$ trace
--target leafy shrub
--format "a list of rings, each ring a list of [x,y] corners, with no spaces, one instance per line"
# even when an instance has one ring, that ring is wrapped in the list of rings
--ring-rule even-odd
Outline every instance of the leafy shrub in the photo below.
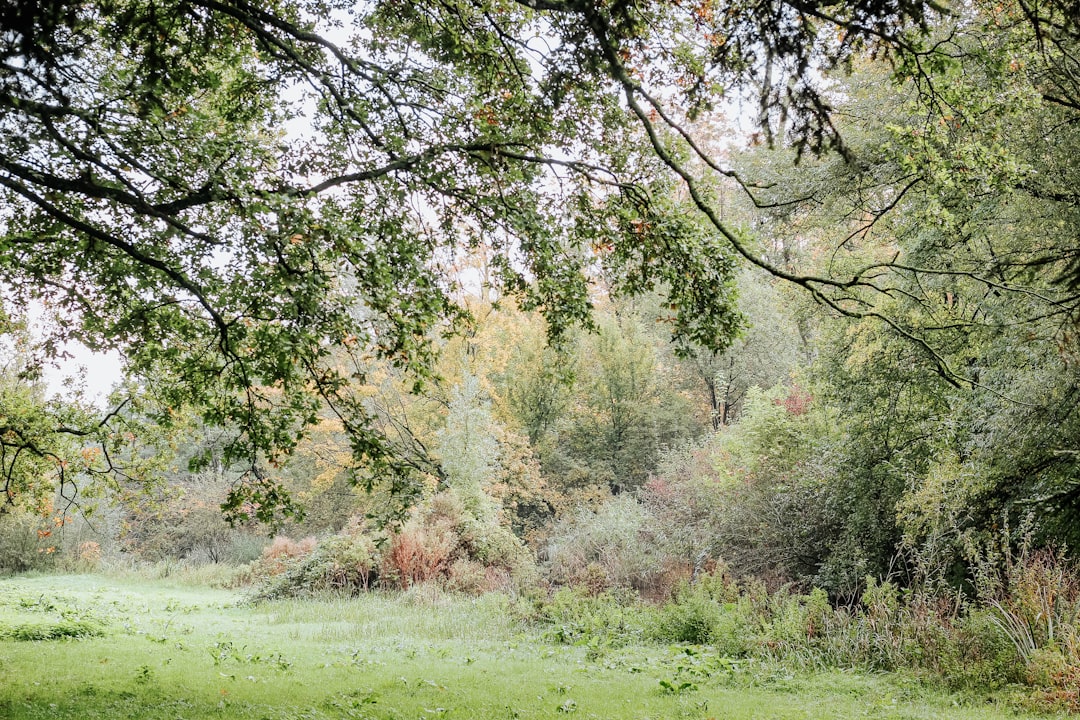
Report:
[[[638,602],[636,594],[622,590],[610,590],[595,596],[581,588],[563,588],[552,595],[534,598],[532,605],[525,612],[527,619],[546,628],[545,634],[556,642],[567,644],[583,644],[617,646],[639,641],[644,637],[648,623],[648,611]]]
[[[683,583],[676,591],[674,597],[657,612],[649,634],[655,639],[666,642],[679,642],[714,645],[720,654],[730,657],[746,656],[753,648],[757,627],[760,623],[756,604],[750,595],[740,597],[727,577],[706,576],[694,584]]]
[[[650,633],[653,638],[666,642],[680,642],[696,644],[711,644],[726,634],[733,635],[731,626],[723,627],[723,618],[724,612],[720,605],[698,593],[691,593],[675,599],[664,606],[659,613]]]
[[[312,551],[296,559],[281,572],[271,577],[255,596],[260,599],[311,594],[317,592],[332,591],[354,593],[369,589],[377,579],[378,555],[374,541],[362,532],[354,531],[339,534],[326,539],[316,545]],[[274,558],[287,557],[286,550],[301,547],[288,542],[275,540]]]
[[[22,641],[44,641],[71,638],[96,637],[104,634],[102,626],[97,622],[86,619],[70,619],[66,618],[53,621],[41,621],[21,623],[14,626],[0,625],[0,638]]]
[[[44,517],[20,510],[10,510],[0,513],[0,572],[23,572],[31,570],[46,570],[52,568],[56,562],[55,543],[52,533],[55,528],[48,521],[48,516]]]
[[[989,611],[983,608],[972,606],[956,618],[955,625],[955,654],[951,656],[945,652],[927,653],[923,659],[953,687],[981,688],[998,686],[1007,683],[1023,682],[1026,678],[1023,665],[1018,663],[1010,642],[1000,632]],[[951,665],[945,664],[951,660]]]
[[[815,588],[808,595],[790,594],[783,592],[776,593],[772,600],[772,615],[765,632],[766,643],[773,647],[786,647],[797,648],[806,646],[822,636],[829,627],[834,611],[829,603],[827,594],[823,590]]]
[[[546,574],[555,584],[587,587],[593,594],[615,588],[643,588],[660,566],[649,530],[651,523],[647,510],[631,495],[623,494],[608,501],[595,512],[582,510],[560,521],[551,532],[546,550]]]
[[[452,563],[448,570],[446,582],[447,589],[458,592],[477,595],[485,593],[495,588],[489,586],[487,569],[482,563],[466,558],[459,558]]]

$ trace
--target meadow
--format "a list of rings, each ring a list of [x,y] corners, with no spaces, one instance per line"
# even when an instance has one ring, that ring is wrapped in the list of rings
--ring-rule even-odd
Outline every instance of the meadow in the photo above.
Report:
[[[725,658],[714,647],[642,642],[617,647],[559,642],[549,629],[524,621],[508,595],[455,596],[429,586],[403,592],[251,602],[243,592],[162,580],[84,575],[41,575],[0,579],[0,716],[6,720],[41,718],[194,720],[198,718],[255,718],[261,720],[490,718],[515,719],[579,717],[612,719],[707,718],[940,718],[971,719],[1032,717],[1010,700],[1009,692],[954,694],[906,674],[845,671],[795,671],[767,661]]]

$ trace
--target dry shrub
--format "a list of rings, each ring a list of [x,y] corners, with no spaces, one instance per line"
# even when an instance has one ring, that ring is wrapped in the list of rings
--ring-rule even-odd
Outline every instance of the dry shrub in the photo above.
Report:
[[[515,585],[512,573],[504,568],[487,565],[481,562],[467,558],[458,558],[450,565],[446,581],[447,590],[475,595],[479,595],[490,592],[508,592],[514,589]]]
[[[443,525],[425,526],[411,520],[400,531],[392,535],[382,561],[382,581],[394,584],[401,589],[406,589],[417,583],[423,583],[444,577],[448,570],[451,557],[459,542],[457,535]]]
[[[591,562],[579,568],[575,568],[569,578],[571,587],[582,588],[590,597],[596,597],[610,590],[616,589],[617,585],[612,579],[606,568],[598,562]]]
[[[95,569],[99,566],[102,555],[102,550],[100,544],[94,541],[87,541],[80,544],[77,551],[77,561],[84,567],[91,569]]]
[[[487,569],[482,563],[466,558],[459,558],[450,565],[446,582],[447,589],[470,594],[481,594],[490,590],[487,580]]]
[[[276,536],[270,544],[264,548],[259,564],[261,572],[267,576],[275,576],[281,574],[292,565],[311,554],[318,543],[315,537],[307,537],[297,541],[285,536]]]
[[[418,583],[439,582],[448,589],[472,593],[509,589],[531,577],[536,568],[531,554],[506,526],[498,524],[498,518],[477,519],[465,508],[461,499],[452,490],[435,495],[423,506],[417,509],[401,530],[391,536],[382,558],[381,581],[384,585],[406,589]]]
[[[644,579],[638,589],[645,600],[656,603],[663,603],[673,598],[676,589],[682,584],[690,582],[693,578],[694,568],[691,563],[677,558],[668,557],[663,559],[658,570]]]
[[[629,494],[624,494],[610,500],[595,512],[584,509],[565,517],[552,529],[546,552],[546,572],[549,580],[557,584],[583,587],[592,595],[614,587],[640,589],[650,578],[662,561],[663,556],[650,529],[652,518],[645,507]]]

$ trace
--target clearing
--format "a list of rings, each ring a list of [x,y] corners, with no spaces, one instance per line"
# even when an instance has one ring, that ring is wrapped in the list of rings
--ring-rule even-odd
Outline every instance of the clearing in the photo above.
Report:
[[[10,720],[71,718],[193,720],[200,718],[254,718],[258,720],[496,718],[503,720],[563,717],[648,719],[925,718],[977,719],[1026,717],[998,698],[953,695],[934,690],[908,676],[849,672],[797,673],[758,662],[729,660],[704,647],[642,645],[617,648],[561,645],[515,618],[511,601],[504,596],[453,597],[425,588],[403,593],[248,604],[242,592],[183,586],[176,583],[73,575],[0,579],[0,717]]]

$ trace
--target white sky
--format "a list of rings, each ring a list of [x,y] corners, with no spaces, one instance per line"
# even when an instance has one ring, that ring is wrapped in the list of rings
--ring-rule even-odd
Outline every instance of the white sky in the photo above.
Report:
[[[73,356],[58,368],[52,367],[46,368],[44,376],[50,396],[65,396],[70,394],[69,384],[85,388],[85,399],[104,409],[106,397],[122,377],[122,363],[119,355],[115,352],[105,353],[95,353],[78,343],[68,343],[64,349]]]

